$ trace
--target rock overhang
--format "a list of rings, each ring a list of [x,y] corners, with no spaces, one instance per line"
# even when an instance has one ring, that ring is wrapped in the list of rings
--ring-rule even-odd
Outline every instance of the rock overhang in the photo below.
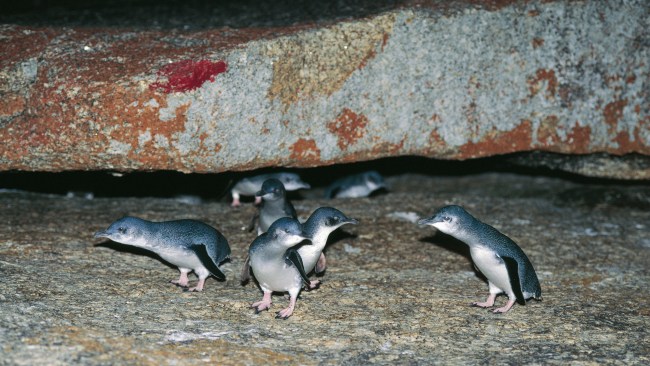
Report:
[[[270,166],[309,167],[403,155],[415,155],[447,159],[466,159],[531,150],[578,154],[605,152],[612,154],[650,154],[650,123],[648,101],[648,30],[643,26],[647,8],[642,1],[616,2],[491,2],[479,8],[469,1],[442,8],[431,2],[409,4],[359,18],[316,24],[241,29],[225,28],[179,31],[108,28],[44,28],[4,25],[0,32],[6,40],[0,67],[0,88],[4,101],[0,116],[0,169],[43,171],[88,170],[172,170],[203,173],[253,169]]]

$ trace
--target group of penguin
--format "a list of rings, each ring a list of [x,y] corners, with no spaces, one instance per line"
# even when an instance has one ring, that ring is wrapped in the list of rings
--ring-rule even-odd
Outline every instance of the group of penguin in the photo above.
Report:
[[[308,273],[322,273],[326,268],[326,259],[323,250],[331,233],[345,224],[357,225],[358,221],[331,207],[320,207],[303,223],[298,221],[296,211],[286,195],[287,190],[307,189],[311,187],[294,173],[280,172],[245,178],[231,187],[232,206],[240,206],[240,196],[255,196],[255,202],[260,205],[257,218],[258,235],[249,248],[241,274],[241,283],[245,284],[251,277],[251,271],[263,293],[262,300],[251,304],[256,313],[271,308],[273,292],[288,293],[290,297],[289,306],[276,313],[276,318],[286,319],[292,315],[298,295],[303,288],[309,290],[320,286],[320,280],[309,280]],[[478,220],[460,206],[453,205],[441,208],[430,217],[418,221],[418,225],[428,225],[467,244],[475,266],[488,279],[489,295],[485,302],[473,302],[472,307],[492,308],[497,295],[504,292],[509,300],[505,306],[494,309],[493,313],[505,313],[517,302],[525,304],[527,299],[541,300],[541,288],[535,271],[528,257],[516,243],[493,227]],[[200,221],[188,219],[159,222],[153,222],[135,217],[127,216],[114,222],[105,230],[95,233],[95,238],[106,238],[116,242],[153,251],[166,261],[178,267],[180,278],[171,282],[189,291],[202,291],[206,280],[210,275],[225,281],[225,276],[218,267],[231,253],[227,240],[218,230]],[[326,190],[326,197],[365,197],[375,190],[386,187],[382,176],[374,170],[346,177],[336,181]],[[193,271],[198,278],[197,286],[189,288],[188,273]]]

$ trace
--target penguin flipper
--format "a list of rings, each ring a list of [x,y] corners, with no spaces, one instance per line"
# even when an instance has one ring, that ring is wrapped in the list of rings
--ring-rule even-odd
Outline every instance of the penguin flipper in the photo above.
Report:
[[[210,256],[207,250],[206,245],[200,244],[196,244],[189,247],[194,251],[201,262],[211,274],[215,277],[220,280],[225,280],[226,278],[225,274],[218,268],[218,263],[216,263],[215,259]]]
[[[515,295],[517,302],[525,306],[525,299],[521,289],[521,284],[518,269],[519,266],[517,261],[510,257],[501,257],[505,264],[508,274],[512,290]]]
[[[240,278],[240,283],[241,285],[245,285],[250,279],[251,278],[250,273],[250,258],[247,254],[245,261],[241,271]]]
[[[326,270],[327,266],[325,254],[321,252],[321,253],[315,267],[315,272],[318,273],[322,273]]]
[[[287,250],[285,255],[285,259],[292,264],[297,268],[305,284],[309,284],[310,281],[305,272],[304,266],[301,258],[298,252],[295,248],[291,248]]]

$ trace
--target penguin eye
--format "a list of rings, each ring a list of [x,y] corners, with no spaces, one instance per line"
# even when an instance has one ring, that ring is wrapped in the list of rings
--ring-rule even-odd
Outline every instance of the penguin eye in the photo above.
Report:
[[[127,230],[125,227],[119,227],[118,229],[118,233],[119,232],[123,234],[125,234]]]
[[[327,224],[329,226],[333,226],[337,224],[339,220],[338,219],[337,217],[330,217],[329,219],[328,217]]]
[[[447,216],[443,217],[443,219],[444,221],[451,222],[451,217]]]

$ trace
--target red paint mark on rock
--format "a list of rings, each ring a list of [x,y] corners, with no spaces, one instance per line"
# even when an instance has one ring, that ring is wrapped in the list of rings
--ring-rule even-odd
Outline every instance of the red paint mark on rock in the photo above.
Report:
[[[529,96],[532,97],[538,94],[543,87],[543,82],[546,82],[546,98],[554,98],[558,86],[558,82],[554,70],[550,69],[538,69],[536,72],[535,77],[531,77],[528,81],[530,94]]]
[[[366,116],[362,114],[357,114],[346,107],[339,115],[336,120],[327,124],[327,126],[330,131],[338,136],[338,140],[337,144],[341,150],[345,150],[349,146],[353,144],[358,140],[364,136],[366,127],[368,123],[368,120]]]
[[[179,92],[184,92],[196,89],[202,86],[208,80],[213,81],[217,75],[226,71],[228,65],[223,61],[213,62],[206,60],[202,60],[197,62],[190,60],[184,60],[163,66],[157,73],[158,79],[162,77],[167,81],[156,81],[150,85],[150,89],[154,90],[161,89],[164,93]]]
[[[494,130],[486,135],[478,142],[469,142],[459,148],[461,158],[473,158],[499,154],[503,154],[513,152],[530,150],[532,142],[532,123],[525,119],[522,123],[512,130],[504,132]]]
[[[289,148],[291,151],[290,158],[295,161],[299,161],[301,163],[316,164],[320,162],[320,150],[313,139],[308,139],[300,138]]]

